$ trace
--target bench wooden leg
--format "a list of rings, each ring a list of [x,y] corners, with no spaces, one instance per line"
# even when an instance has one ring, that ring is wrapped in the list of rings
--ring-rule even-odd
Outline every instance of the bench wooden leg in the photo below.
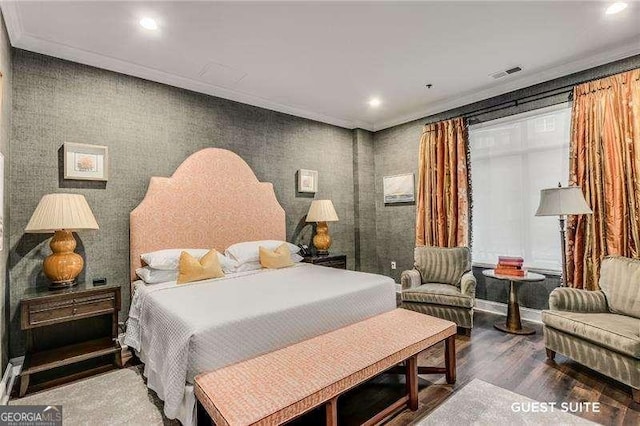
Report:
[[[325,406],[326,420],[326,426],[337,426],[338,422],[337,409],[337,403],[338,397],[336,397],[326,402]]]
[[[456,381],[456,360],[455,339],[455,335],[448,337],[445,342],[445,358],[446,380],[448,384],[454,384]]]
[[[406,375],[406,388],[409,399],[408,402],[408,408],[415,412],[418,408],[418,375],[417,358],[417,354],[408,359],[405,363]]]

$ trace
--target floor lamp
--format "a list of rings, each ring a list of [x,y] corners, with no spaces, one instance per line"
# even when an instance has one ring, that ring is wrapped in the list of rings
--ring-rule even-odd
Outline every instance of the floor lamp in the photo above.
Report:
[[[566,287],[567,283],[566,237],[565,236],[565,216],[570,215],[592,214],[592,211],[587,204],[580,186],[564,187],[559,183],[557,188],[541,189],[540,202],[535,216],[559,216],[562,257],[562,270],[561,285]]]

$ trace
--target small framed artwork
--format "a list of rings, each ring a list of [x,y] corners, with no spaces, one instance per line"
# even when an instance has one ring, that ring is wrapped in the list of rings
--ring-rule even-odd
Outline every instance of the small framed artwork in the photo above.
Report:
[[[73,143],[64,143],[64,179],[79,180],[108,181],[108,147],[104,146]]]
[[[318,171],[301,169],[298,172],[298,192],[303,193],[316,193],[318,189]]]
[[[403,174],[383,177],[384,204],[403,203],[415,202],[415,181],[413,172],[408,174]]]

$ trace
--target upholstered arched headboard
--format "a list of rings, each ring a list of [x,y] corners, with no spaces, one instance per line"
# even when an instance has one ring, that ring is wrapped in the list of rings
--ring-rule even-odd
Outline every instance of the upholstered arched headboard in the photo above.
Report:
[[[141,253],[170,248],[214,248],[220,251],[237,242],[267,239],[286,240],[285,212],[277,200],[271,183],[259,182],[248,164],[240,157],[231,151],[215,148],[207,148],[193,154],[182,163],[170,178],[152,177],[144,200],[130,213],[130,273],[132,281],[136,279],[135,270],[141,266]]]

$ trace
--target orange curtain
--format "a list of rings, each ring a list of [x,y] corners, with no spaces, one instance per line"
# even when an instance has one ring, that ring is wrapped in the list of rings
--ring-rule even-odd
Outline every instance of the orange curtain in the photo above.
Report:
[[[567,236],[568,282],[570,286],[592,290],[598,289],[600,262],[604,256],[614,254],[638,258],[640,254],[640,69],[631,71],[576,86],[573,100],[570,172],[570,185],[578,185],[582,187],[587,202],[593,211],[593,215],[571,216],[568,223]]]
[[[416,246],[423,245],[445,247],[469,246],[469,193],[467,159],[468,134],[462,118],[453,119],[426,125],[421,138],[419,154],[419,182],[416,224]]]

